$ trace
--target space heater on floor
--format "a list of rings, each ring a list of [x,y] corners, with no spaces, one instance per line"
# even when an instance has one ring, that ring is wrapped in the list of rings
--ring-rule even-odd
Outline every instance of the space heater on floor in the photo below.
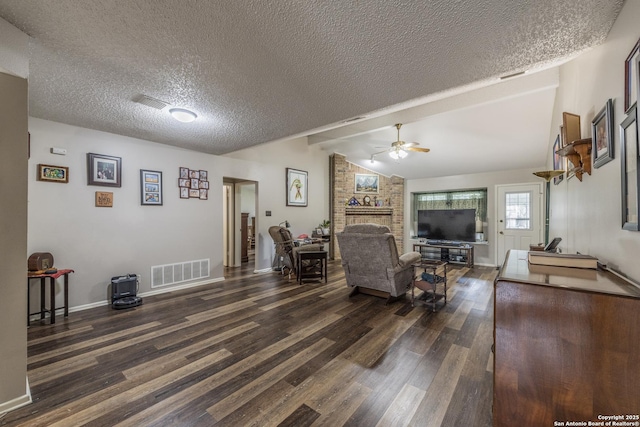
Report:
[[[137,295],[139,283],[137,274],[128,274],[123,276],[116,276],[111,278],[111,289],[112,293],[111,300],[112,307],[115,309],[124,309],[138,306],[142,304],[142,298]]]

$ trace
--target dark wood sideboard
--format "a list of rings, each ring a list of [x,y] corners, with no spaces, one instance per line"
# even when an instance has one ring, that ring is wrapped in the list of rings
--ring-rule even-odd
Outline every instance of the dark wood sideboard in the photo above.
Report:
[[[601,422],[604,416],[621,416],[628,421],[637,423],[640,409],[640,289],[608,271],[528,265],[527,252],[511,250],[495,282],[494,305],[494,381],[493,426],[543,426],[566,425],[567,421],[582,422]]]

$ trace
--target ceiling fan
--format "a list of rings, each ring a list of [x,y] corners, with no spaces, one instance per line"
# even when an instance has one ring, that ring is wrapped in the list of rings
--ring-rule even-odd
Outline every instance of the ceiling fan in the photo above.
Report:
[[[415,142],[408,143],[400,140],[400,129],[403,124],[399,123],[394,125],[397,129],[397,140],[391,144],[391,148],[372,154],[371,159],[373,163],[374,156],[387,152],[390,157],[396,160],[405,158],[408,154],[408,151],[420,152],[427,153],[431,149],[418,147],[419,143]]]

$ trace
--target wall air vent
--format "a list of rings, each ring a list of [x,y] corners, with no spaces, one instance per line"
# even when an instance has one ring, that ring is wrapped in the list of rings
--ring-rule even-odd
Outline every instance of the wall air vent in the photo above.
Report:
[[[161,110],[168,106],[169,104],[163,101],[144,95],[140,94],[142,95],[140,95],[134,99],[135,102],[148,106],[155,109]]]
[[[153,266],[151,268],[151,287],[153,288],[177,284],[186,281],[205,278],[209,278],[209,269],[210,259],[198,260],[172,264]]]

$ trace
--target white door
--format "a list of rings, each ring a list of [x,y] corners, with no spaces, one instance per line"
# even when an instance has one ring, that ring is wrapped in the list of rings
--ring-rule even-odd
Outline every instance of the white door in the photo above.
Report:
[[[497,222],[496,233],[498,266],[502,266],[507,252],[511,249],[529,250],[529,245],[543,242],[543,204],[542,200],[543,192],[542,183],[532,183],[530,184],[506,185],[496,185],[496,214]]]

